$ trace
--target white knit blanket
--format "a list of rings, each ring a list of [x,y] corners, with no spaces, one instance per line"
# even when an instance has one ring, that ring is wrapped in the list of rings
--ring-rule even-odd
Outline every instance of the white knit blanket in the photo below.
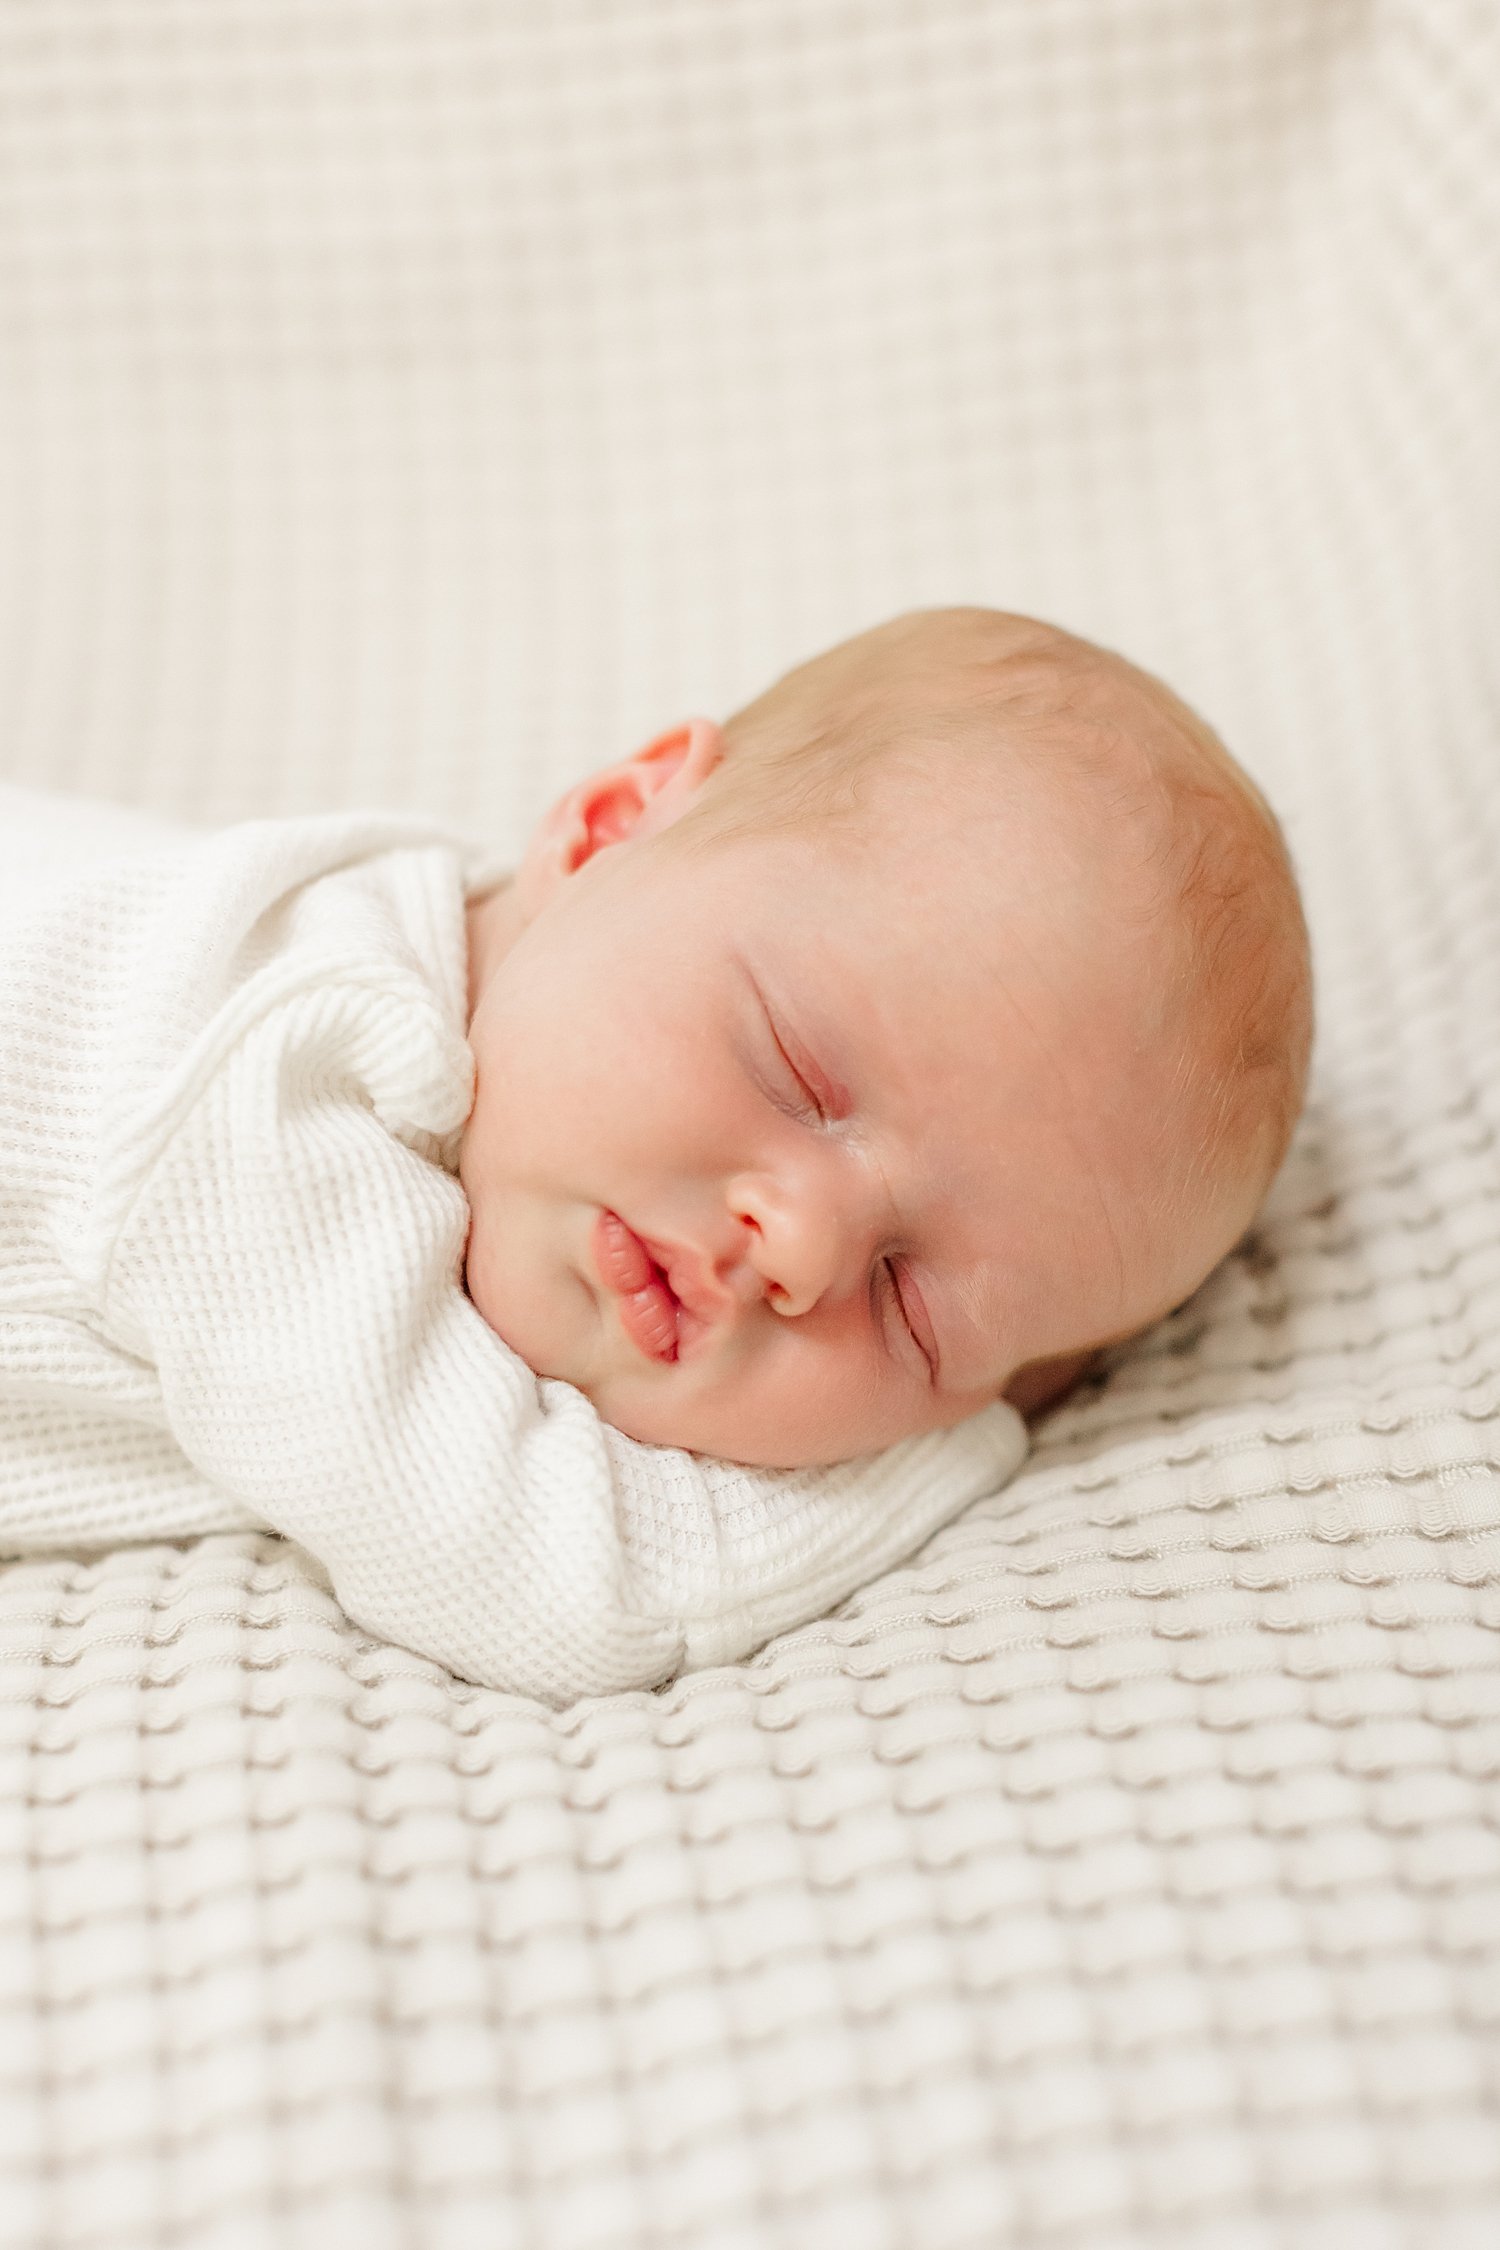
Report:
[[[1156,667],[1218,724],[1284,813],[1315,927],[1322,1025],[1309,1115],[1261,1225],[1198,1296],[1054,1421],[1020,1478],[866,1591],[749,1660],[566,1711],[471,1686],[355,1627],[283,1542],[248,1532],[15,1564],[0,1581],[0,2241],[49,2250],[468,2250],[1491,2250],[1500,2232],[1500,643],[1500,24],[1488,0],[635,0],[453,6],[12,4],[0,23],[0,773],[204,820],[376,805],[459,821],[510,851],[564,783],[694,709],[722,714],[796,658],[903,606],[970,599],[1049,614]]]

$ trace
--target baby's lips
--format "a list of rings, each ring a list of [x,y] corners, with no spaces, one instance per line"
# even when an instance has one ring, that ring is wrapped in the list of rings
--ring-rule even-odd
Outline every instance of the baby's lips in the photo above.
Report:
[[[609,1287],[623,1294],[636,1292],[650,1283],[654,1268],[645,1248],[614,1212],[606,1209],[601,1214],[595,1229],[601,1275]]]
[[[637,1238],[612,1211],[602,1210],[594,1228],[595,1262],[602,1280],[619,1298],[621,1323],[633,1343],[648,1357],[665,1363],[676,1359],[678,1350],[678,1306],[673,1294]]]

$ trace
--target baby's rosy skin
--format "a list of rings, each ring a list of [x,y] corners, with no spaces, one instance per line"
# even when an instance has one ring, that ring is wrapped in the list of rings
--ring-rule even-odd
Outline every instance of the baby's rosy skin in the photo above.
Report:
[[[514,879],[469,907],[471,1040],[478,1082],[459,1167],[472,1212],[466,1287],[487,1323],[539,1374],[566,1379],[629,1436],[766,1466],[810,1465],[862,1453],[972,1414],[1015,1380],[1022,1407],[1038,1404],[1068,1371],[1035,1364],[1138,1329],[1186,1293],[1235,1231],[1221,1210],[1174,1230],[1163,1226],[1153,964],[1105,867],[1080,868],[1036,812],[1001,811],[958,771],[879,777],[865,851],[804,834],[719,839],[700,857],[674,851],[670,829],[723,755],[718,727],[696,719],[572,788],[543,820]],[[649,1243],[677,1280],[680,1312],[653,1282],[632,1312],[608,1282],[646,1278],[616,1221]],[[677,1356],[655,1357],[666,1305]]]

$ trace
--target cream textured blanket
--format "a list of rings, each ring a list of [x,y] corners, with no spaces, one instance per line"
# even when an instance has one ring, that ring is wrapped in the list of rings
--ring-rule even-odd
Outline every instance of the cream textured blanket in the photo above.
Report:
[[[563,1704],[742,1656],[890,1567],[966,1504],[997,1492],[1025,1451],[1024,1424],[1002,1401],[951,1430],[817,1472],[762,1472],[624,1438],[570,1384],[539,1380],[484,1322],[461,1286],[469,1207],[455,1175],[475,1078],[467,1027],[466,896],[489,878],[488,854],[411,820],[354,814],[263,820],[107,844],[108,811],[80,805],[80,860],[67,856],[67,803],[0,784],[0,1555],[262,1527],[288,1533],[322,1563],[351,1617],[475,1681]]]
[[[1314,921],[1322,1023],[1309,1116],[1256,1233],[1187,1306],[1047,1425],[1019,1475],[865,1590],[749,1659],[566,1710],[479,1688],[359,1630],[292,1546],[256,1531],[21,1561],[0,1575],[0,2238],[9,2250],[1420,2250],[1495,2250],[1500,2224],[1500,23],[1492,0],[397,0],[81,0],[44,8],[0,8],[0,772],[209,821],[377,805],[445,818],[513,853],[552,796],[682,712],[726,713],[797,657],[915,603],[978,600],[1053,616],[1156,667],[1220,727],[1284,814]]]

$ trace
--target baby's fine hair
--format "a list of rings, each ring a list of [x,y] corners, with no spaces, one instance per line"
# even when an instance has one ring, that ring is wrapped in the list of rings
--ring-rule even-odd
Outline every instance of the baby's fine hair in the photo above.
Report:
[[[724,723],[726,758],[668,834],[690,852],[716,838],[829,831],[858,844],[874,771],[892,760],[914,773],[952,749],[984,762],[1000,780],[1065,786],[1070,807],[1095,812],[1114,849],[1133,837],[1152,916],[1180,935],[1173,981],[1182,987],[1174,1095],[1195,1121],[1174,1190],[1183,1197],[1233,1163],[1257,1201],[1283,1158],[1303,1102],[1314,1021],[1308,935],[1291,856],[1274,812],[1210,727],[1159,680],[1115,653],[1037,619],[971,606],[908,613],[850,639],[791,670]]]

